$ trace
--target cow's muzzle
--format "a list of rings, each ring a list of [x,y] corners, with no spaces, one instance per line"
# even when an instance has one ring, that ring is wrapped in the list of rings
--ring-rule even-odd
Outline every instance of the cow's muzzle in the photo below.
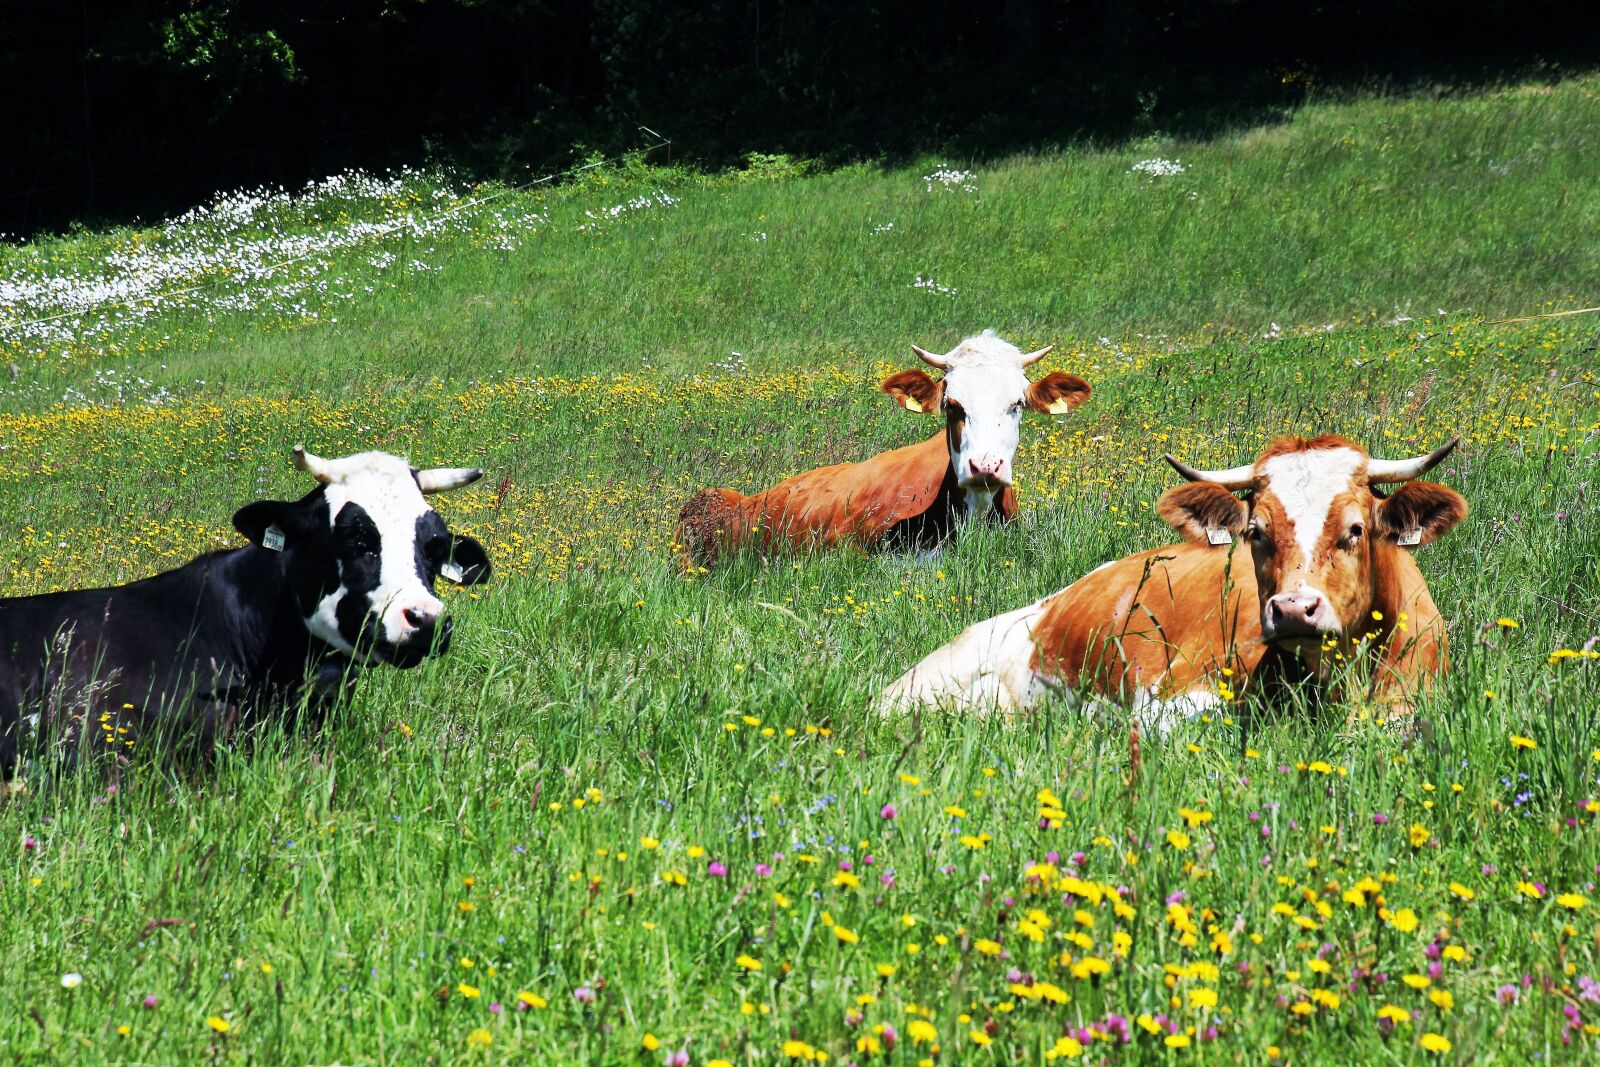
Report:
[[[382,638],[382,626],[375,619],[369,621],[364,635],[369,655],[373,658],[401,669],[409,669],[417,666],[430,656],[444,653],[448,650],[453,630],[453,620],[447,616],[431,618],[416,626],[400,642],[392,642]]]
[[[1267,600],[1263,610],[1262,627],[1262,639],[1269,642],[1293,642],[1316,641],[1339,630],[1339,624],[1326,597],[1319,591],[1312,589],[1277,593]]]
[[[965,489],[1000,489],[1009,486],[1005,461],[996,457],[972,458],[967,461],[967,469],[959,480],[959,485]]]

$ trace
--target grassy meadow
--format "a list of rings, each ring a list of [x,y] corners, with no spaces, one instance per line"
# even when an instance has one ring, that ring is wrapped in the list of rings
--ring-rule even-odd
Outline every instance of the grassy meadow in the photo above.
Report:
[[[498,570],[490,585],[448,595],[459,625],[450,653],[408,673],[375,668],[320,735],[265,729],[208,768],[182,768],[138,752],[118,777],[30,766],[27,791],[1,806],[0,1059],[17,1063],[663,1064],[1161,1062],[1588,1063],[1600,1048],[1600,663],[1587,642],[1600,633],[1600,314],[1496,322],[1600,304],[1600,78],[1433,99],[1365,99],[1307,107],[1284,123],[1202,142],[1144,141],[997,160],[813,173],[781,157],[713,177],[662,167],[657,153],[535,188],[467,187],[445,174],[347,175],[305,190],[235,193],[171,222],[0,248],[0,594],[132,580],[236,540],[228,519],[244,502],[308,489],[288,460],[296,442],[326,456],[379,447],[426,465],[482,465],[486,478],[435,503],[451,525],[484,541]],[[1209,717],[1131,752],[1127,724],[1049,708],[1014,720],[933,715],[881,720],[869,710],[881,686],[965,625],[1058,589],[1104,560],[1171,541],[1152,504],[1175,480],[1161,453],[1216,467],[1243,462],[1276,434],[1342,432],[1391,457],[1464,440],[1434,476],[1465,494],[1473,515],[1419,560],[1451,630],[1453,669],[1419,711],[1430,727],[1409,747],[1380,726],[1287,706]],[[935,554],[738,559],[710,574],[681,575],[670,542],[678,505],[701,485],[758,489],[790,473],[922,439],[938,427],[875,392],[881,377],[986,327],[1093,383],[1094,397],[1072,417],[1026,419],[1018,461],[1021,522],[967,533]]]

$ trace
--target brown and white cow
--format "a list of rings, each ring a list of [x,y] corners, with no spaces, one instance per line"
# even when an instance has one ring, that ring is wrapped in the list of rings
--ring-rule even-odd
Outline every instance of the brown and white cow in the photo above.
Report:
[[[1024,408],[1053,415],[1069,412],[1090,396],[1090,385],[1078,376],[1055,371],[1030,384],[1023,370],[1044,357],[1051,347],[1025,354],[987,330],[940,356],[912,346],[923,362],[945,373],[937,380],[918,368],[887,377],[880,387],[910,411],[943,415],[944,431],[920,443],[880,454],[862,462],[837,464],[798,475],[749,497],[729,489],[703,489],[682,507],[676,540],[686,567],[708,565],[730,547],[746,543],[766,552],[785,545],[803,548],[852,543],[865,548],[886,543],[919,546],[937,542],[962,520],[1008,521],[1017,511],[1012,468]]]
[[[1031,605],[974,625],[899,677],[881,697],[883,711],[915,706],[1025,708],[1051,691],[1129,706],[1144,724],[1164,734],[1181,719],[1280,681],[1360,678],[1366,692],[1343,692],[1346,698],[1403,713],[1447,662],[1445,627],[1410,550],[1443,536],[1467,515],[1466,501],[1442,485],[1413,481],[1452,452],[1456,439],[1427,455],[1400,461],[1379,460],[1345,437],[1276,439],[1254,463],[1220,472],[1199,471],[1166,457],[1189,483],[1170,490],[1157,503],[1160,516],[1184,535],[1184,542],[1106,563],[1071,585]],[[1401,482],[1388,495],[1376,487]]]

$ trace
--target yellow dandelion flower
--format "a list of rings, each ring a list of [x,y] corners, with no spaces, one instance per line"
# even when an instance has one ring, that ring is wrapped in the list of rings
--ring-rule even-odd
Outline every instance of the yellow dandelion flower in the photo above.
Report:
[[[1058,1058],[1076,1058],[1082,1055],[1084,1048],[1080,1042],[1069,1036],[1063,1036],[1058,1038],[1054,1046],[1045,1052],[1046,1060],[1054,1060]]]

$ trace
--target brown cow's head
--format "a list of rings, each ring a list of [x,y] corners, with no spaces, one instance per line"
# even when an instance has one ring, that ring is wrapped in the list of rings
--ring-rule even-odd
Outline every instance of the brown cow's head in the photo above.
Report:
[[[1023,370],[1044,357],[1051,347],[1026,354],[987,331],[964,341],[942,357],[913,346],[914,351],[927,364],[945,373],[937,382],[923,370],[907,370],[888,377],[880,387],[911,411],[944,414],[952,468],[957,484],[968,493],[968,503],[986,510],[996,493],[1012,483],[1012,461],[1018,442],[1022,409],[1061,415],[1080,405],[1090,395],[1090,385],[1078,376],[1053,372],[1030,384]]]
[[[1262,640],[1288,647],[1305,647],[1354,637],[1373,608],[1375,554],[1392,546],[1419,546],[1437,539],[1466,517],[1467,504],[1457,492],[1438,484],[1412,481],[1450,455],[1459,438],[1424,456],[1396,461],[1372,458],[1361,446],[1339,436],[1311,439],[1279,438],[1252,464],[1224,471],[1200,471],[1165,457],[1191,483],[1166,492],[1158,504],[1158,513],[1188,538],[1203,543],[1228,540],[1219,531],[1244,536],[1252,554],[1261,604]],[[1404,483],[1387,496],[1372,488],[1383,483]]]

